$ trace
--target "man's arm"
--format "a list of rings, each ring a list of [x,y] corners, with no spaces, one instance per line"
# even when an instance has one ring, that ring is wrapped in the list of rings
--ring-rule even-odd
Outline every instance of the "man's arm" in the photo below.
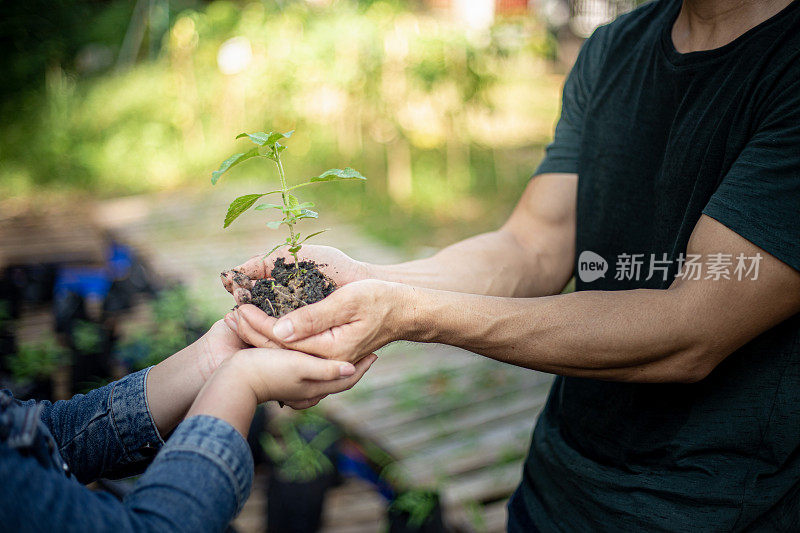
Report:
[[[759,252],[762,257],[758,279],[685,280],[677,278],[668,290],[590,291],[530,300],[486,299],[482,301],[456,296],[441,298],[441,294],[416,290],[413,298],[416,313],[415,328],[410,337],[457,345],[506,362],[557,374],[632,382],[693,382],[704,378],[731,353],[758,335],[800,311],[800,273],[755,246],[713,219],[703,216],[695,229],[688,245],[688,254],[724,254],[754,256]]]
[[[761,333],[800,312],[800,273],[713,219],[703,216],[696,226],[688,247],[688,254],[762,255],[758,279],[676,280],[668,290],[590,291],[539,298],[488,297],[367,280],[353,283],[338,290],[323,301],[294,311],[277,322],[250,305],[240,308],[239,335],[258,343],[260,335],[300,351],[342,359],[356,358],[391,341],[400,339],[456,345],[495,359],[538,370],[572,376],[634,382],[693,382],[704,378],[728,355]]]
[[[338,250],[327,246],[305,245],[299,254],[302,260],[313,260],[322,266],[323,271],[340,286],[364,279],[376,279],[435,289],[498,296],[528,297],[558,294],[572,275],[574,255],[576,216],[577,174],[540,174],[531,180],[511,216],[499,230],[475,236],[445,248],[430,258],[394,265],[377,265],[356,261]],[[239,266],[222,273],[222,282],[240,304],[249,301],[250,280],[267,278],[277,257],[290,257],[285,249],[267,256],[259,254]],[[248,279],[242,279],[237,273],[244,274]]]
[[[367,278],[403,283],[420,287],[494,296],[529,297],[557,294],[562,290],[572,275],[576,226],[577,174],[542,174],[531,180],[509,219],[499,230],[475,236],[445,248],[430,258],[390,266],[366,265]]]

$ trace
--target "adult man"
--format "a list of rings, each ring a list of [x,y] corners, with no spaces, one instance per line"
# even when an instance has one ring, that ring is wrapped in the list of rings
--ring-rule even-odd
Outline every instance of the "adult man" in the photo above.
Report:
[[[460,242],[425,260],[391,266],[365,265],[328,248],[308,247],[306,255],[332,265],[330,275],[346,285],[322,302],[300,309],[276,322],[249,305],[240,308],[238,334],[256,346],[270,339],[307,353],[353,360],[395,339],[444,342],[517,365],[559,374],[535,431],[522,483],[509,504],[509,531],[670,530],[789,530],[797,527],[800,505],[800,221],[800,2],[725,0],[660,0],[646,5],[595,32],[585,45],[565,85],[562,114],[547,154],[508,222],[500,230]],[[250,276],[264,276],[265,262],[257,258],[242,266]],[[575,272],[576,293],[557,295]]]

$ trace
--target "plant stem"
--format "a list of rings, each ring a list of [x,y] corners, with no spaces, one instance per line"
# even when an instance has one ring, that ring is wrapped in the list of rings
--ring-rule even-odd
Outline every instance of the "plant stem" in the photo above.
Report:
[[[284,207],[288,207],[286,197],[288,190],[284,169],[279,154],[276,149],[275,160],[278,168],[281,185],[281,189],[282,199]],[[293,227],[293,223],[289,221],[288,214],[285,214],[286,222],[290,232],[291,248],[295,248],[297,239]],[[295,268],[299,270],[299,261],[296,252],[290,252],[294,259],[295,264]]]

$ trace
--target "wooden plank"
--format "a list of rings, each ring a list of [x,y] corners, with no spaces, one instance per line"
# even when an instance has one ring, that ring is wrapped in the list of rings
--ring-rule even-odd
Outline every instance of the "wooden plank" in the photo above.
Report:
[[[420,379],[435,380],[437,374],[450,380],[447,387],[450,392],[470,391],[469,400],[461,403],[469,407],[476,403],[510,391],[519,383],[518,388],[533,387],[540,383],[549,383],[552,378],[548,375],[532,371],[521,373],[515,367],[488,360],[479,360],[475,356],[467,355],[467,362],[463,361],[465,352],[458,350],[460,358],[456,358],[444,368],[434,368],[410,374],[408,368],[394,368],[394,375],[406,378],[387,382],[378,371],[383,370],[385,362],[382,358],[355,390],[331,398],[326,404],[339,422],[346,426],[352,425],[356,430],[364,432],[378,432],[387,427],[410,420],[418,420],[437,415],[452,409],[435,390],[428,390],[430,383]],[[491,388],[481,386],[482,375],[497,375],[501,384]],[[404,400],[411,400],[405,403],[418,403],[415,410],[403,404]],[[410,354],[403,360],[408,364]]]
[[[541,407],[549,390],[549,384],[540,385],[538,390],[531,396],[516,397],[512,396],[508,404],[502,403],[481,410],[481,404],[463,414],[438,417],[434,423],[424,421],[412,427],[399,426],[381,434],[382,439],[391,444],[391,448],[404,455],[414,451],[436,439],[466,433],[478,428],[483,431],[494,425],[500,424],[507,418],[516,416],[520,413],[533,417]]]
[[[69,211],[52,212],[44,211],[35,211],[12,216],[0,217],[0,269],[12,265],[62,262],[103,265],[107,241],[100,229],[91,222],[86,212],[77,213]]]
[[[490,465],[518,461],[522,460],[530,444],[530,435],[536,420],[525,415],[506,424],[480,433],[471,438],[466,438],[462,435],[457,435],[453,438],[418,451],[401,460],[400,464],[403,472],[415,482],[424,485],[434,484],[439,480],[473,471]]]
[[[383,497],[368,483],[362,480],[352,478],[346,480],[342,486],[331,489],[326,496],[325,506],[323,516],[323,531],[350,531],[354,527],[362,527],[366,525],[373,527],[385,519],[387,503]]]
[[[477,503],[466,506],[449,508],[445,514],[446,522],[452,530],[464,533],[505,533],[507,517],[507,500],[505,499],[483,505]]]
[[[442,485],[440,495],[445,506],[460,506],[466,503],[477,502],[508,497],[519,484],[522,476],[522,463],[512,463],[505,465],[500,465],[496,467],[484,469],[451,479]]]
[[[375,398],[368,392],[333,398],[331,404],[337,413],[341,410],[340,422],[354,426],[359,431],[367,433],[378,433],[409,422],[418,422],[461,409],[471,409],[475,405],[495,399],[523,389],[530,385],[523,383],[513,383],[494,388],[480,388],[476,390],[472,383],[467,379],[456,378],[450,385],[451,389],[463,396],[459,407],[455,407],[448,403],[442,401],[441,397],[422,388],[414,392],[409,405],[404,404],[406,393],[403,389],[395,388],[388,393],[384,392],[380,397]],[[467,391],[472,391],[468,396]],[[339,406],[339,402],[345,405]]]
[[[485,533],[500,533],[506,531],[507,516],[508,516],[506,499],[484,506],[482,510],[482,514],[484,529]]]

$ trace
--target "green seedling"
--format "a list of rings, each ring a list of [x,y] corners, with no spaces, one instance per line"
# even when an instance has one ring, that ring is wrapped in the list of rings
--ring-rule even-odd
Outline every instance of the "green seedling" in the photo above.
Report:
[[[260,443],[263,449],[276,465],[278,473],[285,481],[305,483],[334,471],[334,465],[324,452],[342,437],[340,430],[323,419],[313,414],[306,414],[296,416],[291,420],[285,420],[278,424],[278,437],[265,432],[260,438]],[[301,434],[300,426],[307,428],[316,428],[317,432],[315,436],[309,440]]]
[[[230,204],[224,222],[225,229],[243,213],[255,205],[258,200],[269,195],[280,194],[282,204],[264,203],[255,206],[256,211],[274,209],[282,213],[282,218],[268,222],[267,226],[274,230],[285,224],[289,232],[289,236],[270,250],[267,255],[283,247],[287,247],[295,262],[295,267],[299,269],[298,253],[307,240],[328,230],[323,230],[304,236],[297,232],[295,226],[300,220],[319,217],[318,212],[312,210],[314,204],[310,202],[301,202],[293,191],[306,186],[321,182],[361,180],[367,180],[359,172],[349,167],[342,169],[331,169],[302,183],[288,186],[281,158],[281,154],[287,147],[279,141],[291,137],[294,130],[285,133],[271,132],[241,133],[235,139],[247,137],[256,146],[248,151],[232,155],[221,164],[218,170],[213,172],[211,180],[214,186],[223,175],[235,165],[252,158],[264,158],[273,161],[277,167],[281,188],[263,193],[248,194],[238,197]]]
[[[422,489],[412,489],[397,496],[394,501],[390,504],[389,509],[400,514],[406,514],[408,517],[408,525],[412,530],[421,528],[432,514],[438,503],[438,495],[433,491]]]

